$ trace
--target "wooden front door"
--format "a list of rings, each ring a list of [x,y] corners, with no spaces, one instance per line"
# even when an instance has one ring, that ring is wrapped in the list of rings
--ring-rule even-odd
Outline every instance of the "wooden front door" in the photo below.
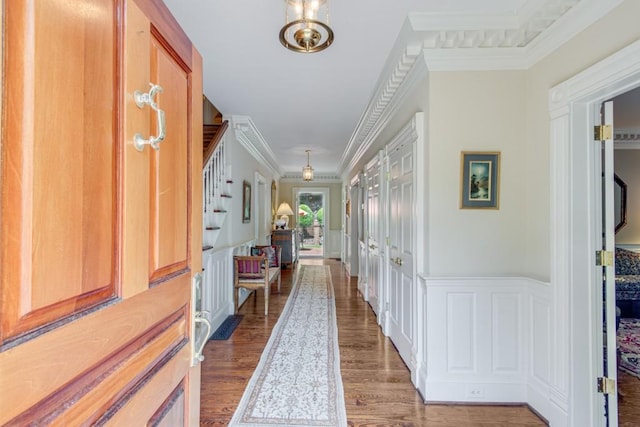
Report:
[[[3,68],[0,225],[0,425],[186,425],[197,421],[199,394],[199,369],[191,366],[192,305],[191,290],[193,276],[201,270],[201,153],[202,105],[201,58],[160,0],[98,0],[64,1],[14,0],[3,3]],[[157,151],[148,145],[138,151],[133,140],[137,133],[143,139],[161,135],[163,126],[167,132]],[[136,106],[135,92],[148,93],[152,82],[161,87],[146,105]]]

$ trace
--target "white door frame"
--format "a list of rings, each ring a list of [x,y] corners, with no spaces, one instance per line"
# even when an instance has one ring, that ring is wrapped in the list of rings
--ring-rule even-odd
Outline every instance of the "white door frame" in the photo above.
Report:
[[[270,243],[267,238],[270,230],[271,212],[268,198],[266,196],[267,192],[266,189],[267,181],[265,177],[258,172],[255,172],[254,177],[253,205],[254,207],[254,236],[256,243],[261,245]]]
[[[554,357],[550,360],[551,422],[564,419],[571,426],[604,425],[603,409],[595,388],[595,379],[602,370],[602,347],[598,348],[596,328],[601,326],[601,308],[596,307],[595,285],[599,277],[594,261],[596,251],[601,244],[601,236],[596,235],[599,205],[594,195],[599,186],[599,167],[593,139],[593,127],[596,123],[596,109],[603,102],[640,85],[640,40],[630,45],[553,88],[549,91],[550,129],[550,195],[551,227],[550,276],[553,295],[551,343]],[[591,350],[583,358],[585,348]]]
[[[323,258],[326,258],[331,251],[330,244],[330,202],[330,189],[326,187],[293,187],[292,192],[292,200],[295,201],[293,209],[297,210],[293,213],[297,216],[297,211],[299,204],[299,194],[304,193],[321,193],[323,196],[323,209],[324,213],[323,222],[323,242],[322,246],[323,250]],[[297,219],[296,221],[296,228],[297,226]]]

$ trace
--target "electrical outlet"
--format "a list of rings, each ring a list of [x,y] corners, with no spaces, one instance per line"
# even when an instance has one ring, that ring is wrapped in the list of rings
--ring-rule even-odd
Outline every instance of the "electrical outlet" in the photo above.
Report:
[[[468,385],[467,392],[467,397],[471,399],[483,399],[485,398],[485,394],[484,387],[477,385]]]

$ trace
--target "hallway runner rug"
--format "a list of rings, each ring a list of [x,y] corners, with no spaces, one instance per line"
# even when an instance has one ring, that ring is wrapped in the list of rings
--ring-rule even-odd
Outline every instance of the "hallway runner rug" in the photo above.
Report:
[[[229,426],[255,427],[268,426],[347,426],[345,403],[341,376],[334,294],[329,266],[299,265],[296,280],[284,309],[274,328],[256,369],[251,378],[238,407]]]
[[[640,319],[625,318],[621,319],[617,334],[618,351],[619,355],[619,368],[639,378],[640,378]]]

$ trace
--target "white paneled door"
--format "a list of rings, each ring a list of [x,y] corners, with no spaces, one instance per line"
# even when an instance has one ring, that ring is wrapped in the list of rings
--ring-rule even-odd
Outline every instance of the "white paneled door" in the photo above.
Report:
[[[414,285],[414,220],[414,156],[413,143],[406,141],[399,141],[390,145],[388,149],[388,156],[390,179],[388,185],[389,235],[388,280],[388,310],[386,330],[406,364],[411,367],[411,361],[413,317]]]
[[[367,295],[369,304],[378,317],[380,316],[380,271],[381,265],[380,261],[381,221],[380,215],[381,203],[381,190],[380,186],[381,180],[381,176],[380,159],[377,157],[367,165],[366,173],[367,177],[367,243],[368,247],[367,260]]]

